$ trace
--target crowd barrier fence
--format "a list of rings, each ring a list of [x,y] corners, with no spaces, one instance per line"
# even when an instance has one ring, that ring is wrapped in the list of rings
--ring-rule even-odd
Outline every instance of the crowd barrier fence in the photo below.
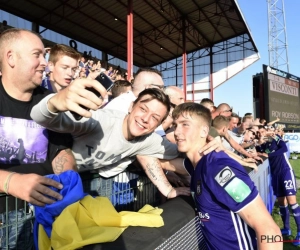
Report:
[[[116,177],[106,179],[101,177],[97,174],[81,174],[85,192],[95,195],[107,196],[111,200],[117,211],[127,210],[132,211],[137,211],[146,204],[156,206],[160,204],[160,195],[156,188],[144,174],[139,175],[126,172]],[[204,250],[206,249],[200,227],[200,219],[192,217],[190,221],[176,230],[174,234],[166,236],[155,249],[183,249],[182,246],[189,245],[189,249],[199,249]],[[258,168],[258,172],[250,171],[249,175],[257,187],[262,198],[269,212],[271,213],[275,202],[275,198],[272,190],[269,163],[266,159]],[[29,217],[27,212],[23,217],[19,218],[11,224],[9,220],[9,214],[13,211],[8,211],[8,207],[6,203],[6,211],[0,215],[0,249],[24,249],[24,246],[10,246],[4,242],[8,242],[9,234],[14,234],[18,235],[23,234],[24,229],[15,226],[26,221],[33,221],[34,217],[34,211]],[[18,200],[5,194],[0,194],[1,202],[8,202],[8,198]],[[15,232],[10,232],[12,225],[16,227]],[[24,202],[24,207],[28,207],[28,203]],[[101,248],[92,248],[95,249],[103,249]]]

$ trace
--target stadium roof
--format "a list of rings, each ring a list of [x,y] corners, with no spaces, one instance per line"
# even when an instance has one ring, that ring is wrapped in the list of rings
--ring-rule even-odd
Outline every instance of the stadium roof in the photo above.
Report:
[[[133,54],[133,64],[140,67],[156,65],[181,56],[183,52],[183,33],[185,29],[186,43],[186,52],[189,53],[203,48],[210,47],[218,43],[243,34],[248,34],[249,40],[252,44],[254,53],[258,51],[243,17],[235,0],[133,0]],[[7,0],[1,2],[1,9],[57,32],[121,59],[127,62],[127,22],[128,0],[114,0],[110,1],[92,0],[53,0],[49,1],[31,0],[21,1]]]

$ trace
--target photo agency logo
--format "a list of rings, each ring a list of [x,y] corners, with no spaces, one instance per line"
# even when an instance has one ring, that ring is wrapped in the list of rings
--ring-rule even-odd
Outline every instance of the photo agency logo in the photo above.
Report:
[[[261,243],[276,243],[280,242],[287,243],[291,243],[300,242],[300,240],[290,239],[285,239],[280,235],[276,235],[272,236],[268,235],[262,235],[261,238]]]

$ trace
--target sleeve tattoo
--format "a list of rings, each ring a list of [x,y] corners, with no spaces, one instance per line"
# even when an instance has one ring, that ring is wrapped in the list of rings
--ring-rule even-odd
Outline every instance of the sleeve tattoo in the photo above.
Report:
[[[59,174],[67,170],[71,170],[77,171],[75,159],[71,150],[72,149],[66,149],[60,151],[55,158],[52,163],[54,173],[57,174]]]
[[[164,190],[169,190],[167,189],[171,187],[171,185],[164,174],[159,160],[151,157],[151,159],[143,160],[140,162],[144,169],[147,175],[153,183],[161,192]],[[143,163],[144,160],[144,165]]]

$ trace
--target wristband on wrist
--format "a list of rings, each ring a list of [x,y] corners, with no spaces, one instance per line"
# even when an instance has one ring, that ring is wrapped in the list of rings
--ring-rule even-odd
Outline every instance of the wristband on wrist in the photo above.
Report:
[[[171,192],[174,188],[172,186],[171,188],[167,194],[166,197],[168,199],[170,198],[168,197]]]
[[[5,182],[4,183],[3,188],[4,192],[8,195],[9,184],[12,176],[17,173],[15,172],[10,172],[6,178]]]

